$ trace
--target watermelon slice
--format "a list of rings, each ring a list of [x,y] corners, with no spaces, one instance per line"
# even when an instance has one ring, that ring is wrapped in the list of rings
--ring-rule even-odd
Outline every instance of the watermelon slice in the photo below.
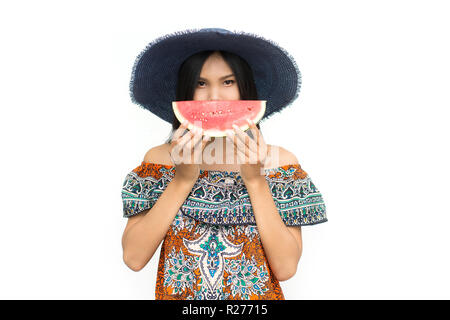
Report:
[[[221,137],[226,136],[226,130],[233,130],[232,124],[234,124],[244,131],[250,127],[246,121],[247,117],[255,123],[259,123],[265,112],[266,104],[266,100],[193,100],[191,101],[176,101],[172,102],[173,112],[181,124],[186,119],[188,122],[188,129],[191,130],[195,127],[200,127],[204,130],[204,134],[207,134],[212,137]]]

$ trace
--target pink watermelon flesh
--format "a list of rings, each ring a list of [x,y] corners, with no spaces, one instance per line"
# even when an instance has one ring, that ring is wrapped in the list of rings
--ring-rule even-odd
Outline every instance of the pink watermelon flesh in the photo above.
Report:
[[[189,123],[189,129],[193,126],[201,127],[205,132],[211,136],[226,136],[225,131],[229,129],[233,130],[232,124],[235,124],[245,131],[248,127],[247,119],[253,120],[256,124],[264,116],[266,101],[262,100],[194,100],[192,101],[176,101],[172,103],[173,110],[177,118],[181,123],[186,119]]]

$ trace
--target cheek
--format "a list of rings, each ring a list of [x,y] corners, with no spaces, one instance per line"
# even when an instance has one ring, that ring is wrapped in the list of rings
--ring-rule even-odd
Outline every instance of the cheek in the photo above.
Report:
[[[205,100],[204,97],[204,95],[202,91],[200,90],[195,90],[194,93],[193,100]]]
[[[228,95],[228,100],[238,100],[240,99],[240,95],[239,90],[237,86],[236,86],[232,89],[234,90],[229,90]]]

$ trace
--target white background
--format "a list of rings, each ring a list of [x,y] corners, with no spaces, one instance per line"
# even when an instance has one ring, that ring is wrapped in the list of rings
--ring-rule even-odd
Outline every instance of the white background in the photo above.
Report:
[[[295,154],[325,198],[329,222],[320,225],[303,227],[304,250],[296,276],[281,284],[286,299],[449,299],[450,276],[448,183],[450,176],[448,138],[450,70],[449,9],[446,1],[172,1],[17,1],[0,4],[0,70],[1,142],[0,299],[153,299],[159,250],[149,264],[140,272],[132,272],[122,261],[121,235],[127,220],[122,217],[121,187],[126,174],[140,164],[147,150],[164,142],[171,126],[131,102],[128,86],[135,58],[150,41],[164,34],[194,28],[215,27],[258,34],[279,44],[294,56],[304,77],[299,99],[282,113],[260,124],[267,143],[283,146]]]

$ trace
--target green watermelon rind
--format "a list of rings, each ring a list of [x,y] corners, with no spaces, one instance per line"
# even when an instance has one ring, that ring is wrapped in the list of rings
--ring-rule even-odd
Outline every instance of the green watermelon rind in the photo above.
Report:
[[[266,100],[252,100],[257,101],[261,103],[261,107],[257,115],[251,120],[256,124],[261,120],[264,115],[266,107]],[[225,137],[226,135],[225,130],[206,129],[208,130],[203,130],[203,135],[207,135],[211,137]],[[174,114],[181,124],[185,119],[178,110],[177,103],[184,101],[173,101],[172,104]],[[248,123],[238,126],[242,131],[246,131],[249,127]],[[191,130],[195,127],[200,128],[191,123],[190,121],[188,124],[188,129]],[[217,101],[218,104],[222,101]]]

